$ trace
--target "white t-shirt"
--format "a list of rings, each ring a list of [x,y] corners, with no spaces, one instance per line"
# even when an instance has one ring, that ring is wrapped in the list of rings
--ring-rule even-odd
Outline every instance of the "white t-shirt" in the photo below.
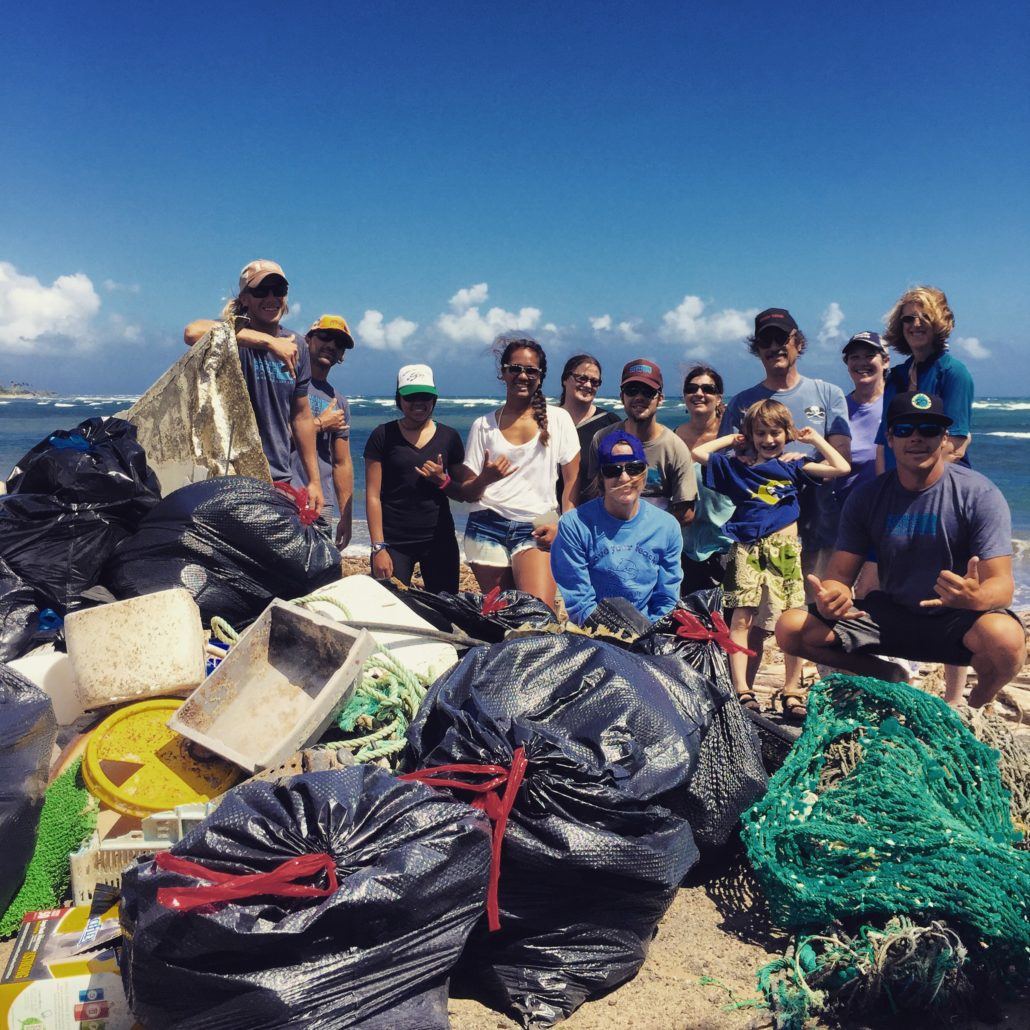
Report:
[[[572,419],[564,409],[547,405],[547,418],[549,438],[546,446],[540,444],[539,434],[525,444],[514,446],[503,435],[498,427],[496,411],[476,419],[469,432],[464,465],[477,476],[484,466],[484,452],[489,451],[491,460],[502,455],[519,468],[511,475],[488,486],[479,502],[471,506],[473,510],[488,509],[507,519],[525,522],[547,512],[556,510],[555,485],[559,467],[568,464],[579,452],[579,439]]]

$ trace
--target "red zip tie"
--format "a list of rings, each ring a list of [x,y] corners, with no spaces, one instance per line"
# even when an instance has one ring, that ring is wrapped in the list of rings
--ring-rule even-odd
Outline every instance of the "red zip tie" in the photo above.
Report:
[[[312,509],[308,507],[308,490],[304,487],[297,488],[286,482],[273,482],[274,488],[292,500],[297,507],[300,520],[303,526],[309,526],[317,520],[318,514]]]
[[[704,641],[713,641],[723,649],[726,654],[738,652],[754,657],[756,652],[731,640],[729,629],[722,616],[717,610],[709,614],[715,630],[708,629],[698,617],[683,609],[674,609],[671,614],[673,620],[679,624],[674,634],[680,638]]]
[[[157,900],[162,906],[184,912],[214,903],[266,895],[282,897],[327,897],[339,889],[335,861],[328,853],[305,854],[286,860],[269,872],[242,875],[226,873],[208,868],[196,862],[161,851],[156,854],[154,861],[159,868],[196,879],[209,881],[212,886],[191,886],[160,888],[157,893]],[[324,888],[295,882],[315,875],[323,871],[327,874],[328,886]]]
[[[499,586],[494,586],[484,597],[482,602],[480,614],[486,616],[491,615],[503,610],[507,607],[509,602],[500,598],[501,591]]]
[[[514,750],[510,770],[498,765],[452,764],[422,769],[399,776],[401,780],[420,782],[433,787],[467,791],[480,795],[470,802],[473,807],[484,812],[492,822],[491,863],[487,903],[488,928],[492,932],[500,929],[498,893],[501,859],[501,846],[509,815],[528,766],[523,746]],[[439,778],[438,774],[457,773],[492,777],[481,783],[471,783],[457,779]],[[503,794],[495,793],[503,786]]]

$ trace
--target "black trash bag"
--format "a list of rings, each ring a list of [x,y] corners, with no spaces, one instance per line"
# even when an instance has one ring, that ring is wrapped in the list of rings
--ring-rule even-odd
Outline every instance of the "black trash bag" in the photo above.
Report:
[[[83,421],[72,431],[58,430],[35,446],[19,460],[7,481],[7,493],[12,494],[40,494],[48,496],[64,505],[117,506],[119,517],[132,527],[161,499],[160,487],[155,473],[148,467],[145,450],[136,442],[136,427],[123,419],[94,417]]]
[[[304,595],[341,577],[341,554],[314,526],[304,526],[295,502],[268,483],[247,477],[219,477],[183,487],[167,496],[144,519],[136,533],[119,545],[104,571],[103,582],[117,598],[124,599],[176,587],[185,587],[197,601],[205,622],[218,615],[238,628],[254,620],[274,597],[289,599]]]
[[[701,850],[722,847],[729,838],[744,811],[766,791],[768,778],[762,755],[762,745],[754,724],[738,701],[730,679],[726,651],[728,630],[721,614],[723,593],[720,587],[695,592],[682,599],[676,607],[629,647],[634,654],[671,656],[683,662],[686,667],[698,673],[708,691],[715,715],[702,743],[698,767],[690,786],[689,814],[696,841]]]
[[[495,590],[486,595],[473,592],[461,592],[454,594],[443,592],[436,594],[414,588],[399,589],[394,586],[397,596],[414,611],[440,630],[450,631],[453,625],[475,639],[490,643],[497,643],[504,639],[506,631],[527,625],[533,628],[541,628],[558,624],[555,614],[544,602],[530,594],[516,590],[502,591]]]
[[[653,627],[651,621],[633,605],[629,599],[622,597],[611,597],[602,600],[589,615],[583,623],[584,628],[592,630],[606,630],[614,634],[622,634],[627,643],[648,631]]]
[[[327,868],[297,881],[323,890],[323,897],[287,897],[269,892],[177,911],[162,904],[158,890],[202,886],[209,881],[161,867],[161,856],[131,866],[122,877],[121,921],[127,937],[121,967],[130,1008],[146,1026],[236,1030],[281,1027],[444,1030],[447,1026],[447,979],[484,904],[491,855],[488,820],[469,806],[421,784],[403,782],[375,766],[355,766],[341,770],[306,774],[277,785],[253,781],[231,791],[211,816],[172,848],[170,855],[231,876],[273,872],[289,859],[322,854],[339,882],[330,894]]]
[[[511,767],[516,750],[523,747],[528,765],[508,818],[502,844],[499,889],[500,930],[489,934],[481,924],[466,949],[463,970],[498,996],[525,1026],[548,1025],[571,1014],[582,1002],[630,979],[642,964],[656,925],[675,895],[678,885],[698,857],[686,811],[686,792],[712,710],[705,690],[688,698],[676,679],[682,669],[677,659],[636,657],[615,646],[574,634],[523,637],[470,650],[459,664],[434,684],[407,733],[413,767],[420,769],[462,763]]]
[[[62,641],[63,620],[51,609],[44,607],[36,591],[23,580],[0,558],[0,662],[7,662],[23,656],[34,648],[44,643]]]
[[[51,699],[38,687],[6,665],[0,664],[0,842],[0,913],[5,912],[22,884],[25,872],[34,851],[38,826],[57,729],[57,723]]]

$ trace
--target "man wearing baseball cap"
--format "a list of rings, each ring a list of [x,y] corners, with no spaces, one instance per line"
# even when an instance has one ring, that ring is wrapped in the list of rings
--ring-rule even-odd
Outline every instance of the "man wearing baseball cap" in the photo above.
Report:
[[[349,545],[352,533],[352,503],[354,476],[349,440],[349,406],[347,398],[327,382],[331,369],[342,362],[354,343],[347,321],[340,315],[324,314],[312,324],[305,337],[312,370],[309,399],[316,430],[316,452],[325,504],[318,525],[326,530],[340,550]],[[295,475],[299,477],[304,473],[298,455],[295,451],[293,463]]]
[[[647,473],[641,497],[650,503],[670,512],[683,526],[692,520],[697,488],[692,456],[689,449],[677,435],[657,421],[657,412],[664,398],[662,372],[657,363],[647,358],[634,358],[623,367],[621,379],[621,397],[626,417],[621,423],[601,429],[592,439],[586,458],[586,468],[580,502],[599,497],[598,475],[599,471],[598,446],[602,438],[615,429],[620,429],[641,440],[647,461]]]
[[[240,357],[240,363],[273,482],[292,482],[307,489],[309,508],[320,513],[324,503],[316,453],[315,426],[308,397],[311,373],[308,348],[299,346],[295,335],[280,324],[288,309],[286,301],[289,285],[281,265],[268,259],[258,259],[247,264],[240,273],[238,294],[226,303],[219,320],[197,319],[185,327],[184,340],[187,346],[195,344],[220,322],[232,321]],[[295,475],[293,453],[298,455],[300,475]]]
[[[897,682],[906,671],[876,655],[974,667],[979,680],[968,698],[974,708],[987,704],[1020,670],[1026,658],[1026,636],[1021,622],[1009,608],[1013,598],[1011,517],[1008,506],[999,489],[977,471],[947,460],[946,437],[951,421],[939,396],[920,392],[895,395],[886,413],[887,439],[897,467],[856,488],[844,506],[835,550],[822,577],[808,576],[816,598],[806,611],[795,609],[782,614],[776,628],[777,639],[784,652],[860,674]],[[852,586],[870,549],[877,554],[880,588],[859,600],[853,599]]]
[[[762,381],[734,396],[727,404],[720,431],[721,435],[741,432],[745,412],[755,402],[773,399],[787,407],[797,428],[811,427],[847,460],[851,460],[851,434],[843,391],[831,383],[801,375],[796,364],[806,348],[806,338],[787,308],[774,307],[763,310],[755,318],[754,335],[748,338],[749,352],[761,361],[765,374]],[[800,493],[801,515],[797,523],[802,546],[802,565],[805,572],[821,572],[833,546],[839,510],[831,481],[808,484]],[[803,714],[802,662],[788,656],[785,662],[785,681],[781,694],[784,705],[799,715]],[[758,634],[769,635],[775,628],[775,619],[756,618],[752,631],[756,636],[751,645],[757,650]],[[819,458],[812,446],[792,443],[789,451]]]

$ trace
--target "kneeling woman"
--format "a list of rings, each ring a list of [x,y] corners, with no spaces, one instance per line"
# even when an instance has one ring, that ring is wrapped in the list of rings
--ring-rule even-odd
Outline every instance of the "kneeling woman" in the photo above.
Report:
[[[581,626],[601,601],[614,597],[624,597],[649,619],[655,621],[676,607],[682,575],[680,556],[682,545],[680,524],[673,516],[651,504],[639,503],[648,468],[641,440],[619,429],[607,434],[598,445],[601,495],[562,516],[551,552],[551,566],[571,621]]]

